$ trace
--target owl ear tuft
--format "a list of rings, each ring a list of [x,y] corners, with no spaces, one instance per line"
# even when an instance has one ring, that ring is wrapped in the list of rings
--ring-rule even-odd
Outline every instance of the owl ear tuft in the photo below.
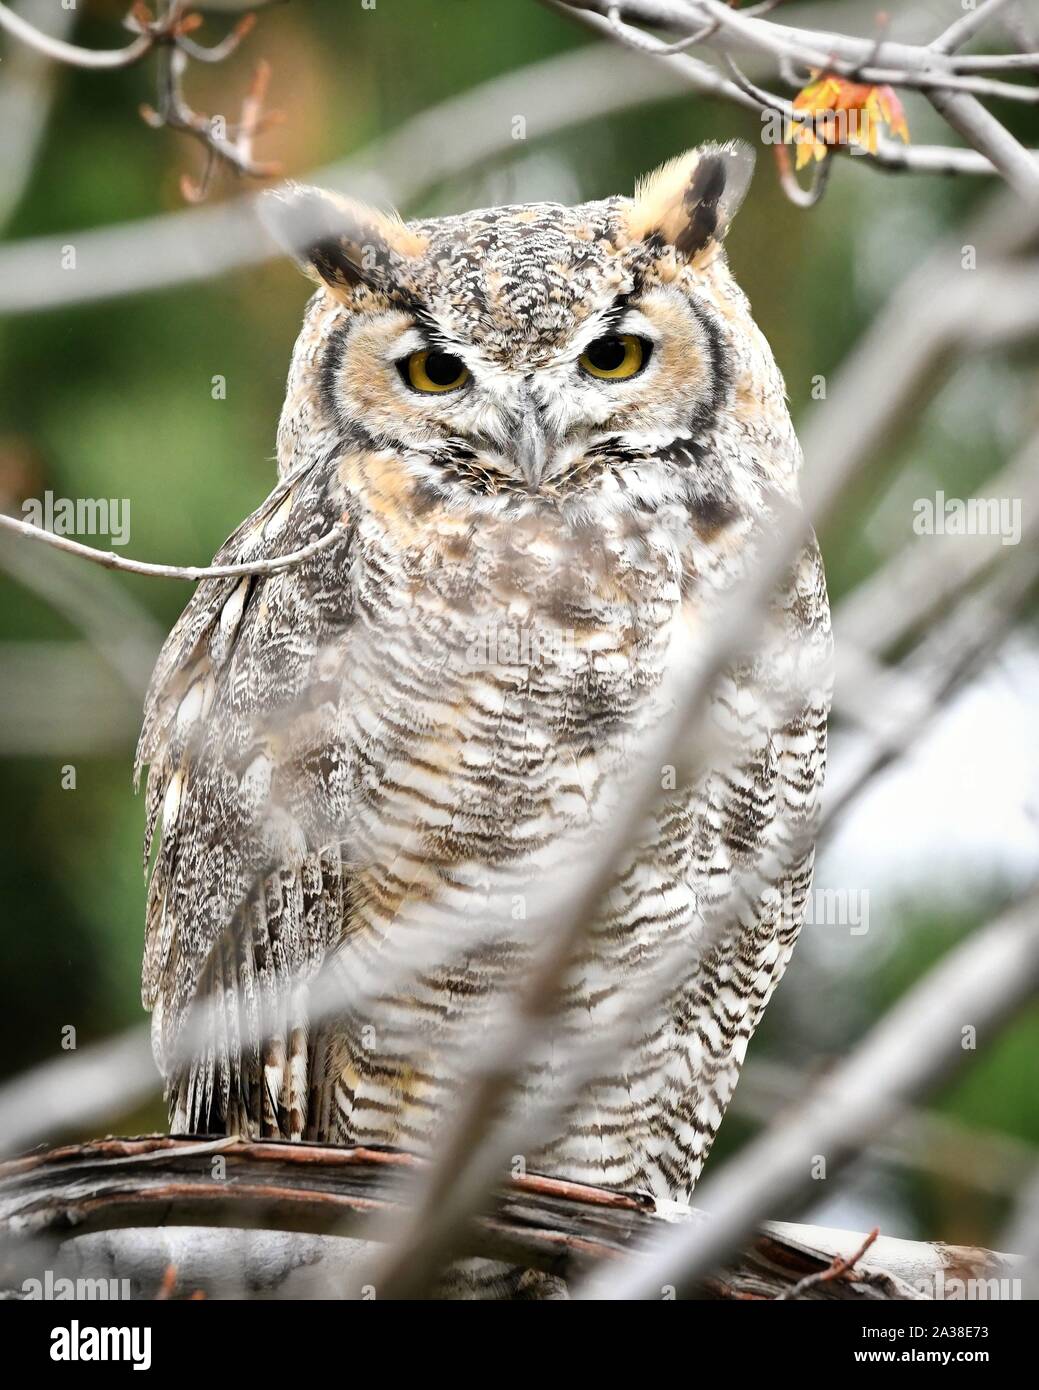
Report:
[[[362,284],[381,289],[391,289],[405,263],[423,254],[427,243],[394,215],[383,213],[365,205],[307,185],[289,184],[260,196],[259,205],[261,218],[270,233],[310,277],[324,284],[334,294],[340,295]]]
[[[626,215],[626,232],[632,243],[657,236],[695,264],[702,261],[722,241],[747,191],[754,170],[755,156],[753,149],[741,140],[722,144],[708,143],[673,159],[640,182]]]

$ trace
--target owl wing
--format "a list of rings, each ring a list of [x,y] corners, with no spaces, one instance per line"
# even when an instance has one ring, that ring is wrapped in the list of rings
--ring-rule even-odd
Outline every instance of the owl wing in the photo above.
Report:
[[[148,764],[145,866],[156,851],[149,881],[142,991],[175,1132],[219,1132],[300,1137],[306,1124],[308,1097],[307,989],[328,947],[338,939],[343,919],[342,822],[321,771],[335,755],[336,702],[322,699],[321,673],[341,651],[352,620],[349,575],[350,525],[333,458],[288,476],[221,548],[215,563],[252,562],[295,551],[342,521],[344,536],[307,561],[272,575],[207,579],[200,584],[161,652],[148,694],[135,768]]]

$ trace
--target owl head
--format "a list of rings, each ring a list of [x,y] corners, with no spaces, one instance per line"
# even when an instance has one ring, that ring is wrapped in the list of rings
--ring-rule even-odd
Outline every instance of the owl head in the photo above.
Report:
[[[547,203],[502,207],[412,223],[302,185],[267,196],[266,222],[321,288],[312,300],[296,350],[278,439],[283,474],[314,453],[354,446],[394,451],[420,485],[441,501],[517,510],[676,496],[702,487],[723,495],[753,484],[754,476],[792,472],[792,443],[781,378],[729,272],[720,245],[751,181],[754,153],[743,143],[702,146],[668,163],[642,182],[632,198],[615,197],[571,208]],[[737,455],[744,478],[730,477]]]

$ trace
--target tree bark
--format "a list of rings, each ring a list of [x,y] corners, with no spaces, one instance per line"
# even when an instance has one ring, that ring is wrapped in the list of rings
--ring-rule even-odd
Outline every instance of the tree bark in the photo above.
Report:
[[[402,1151],[151,1136],[131,1139],[112,1138],[35,1153],[0,1165],[0,1231],[6,1246],[0,1286],[16,1296],[48,1268],[57,1279],[128,1279],[132,1297],[374,1297],[378,1292],[360,1286],[364,1233],[371,1218],[387,1212],[398,1200],[400,1181],[423,1161]],[[729,1268],[703,1281],[697,1295],[706,1299],[913,1299],[938,1278],[1014,1279],[1015,1258],[973,1248],[925,1244],[785,1223],[768,1223]],[[670,1223],[705,1220],[701,1213],[654,1199],[529,1174],[511,1179],[498,1193],[492,1210],[472,1224],[464,1253],[526,1265],[573,1281],[606,1262],[635,1257]]]

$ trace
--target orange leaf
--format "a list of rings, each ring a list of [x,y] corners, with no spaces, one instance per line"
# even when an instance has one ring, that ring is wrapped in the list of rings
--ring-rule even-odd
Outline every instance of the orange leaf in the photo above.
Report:
[[[812,123],[804,122],[795,129],[794,139],[798,146],[795,164],[799,169],[812,158],[822,159],[833,145],[854,145],[873,152],[877,149],[879,128],[885,127],[890,134],[908,144],[909,134],[904,109],[891,86],[858,83],[836,75],[814,72],[810,83],[798,93],[793,102],[793,110],[814,116]]]

